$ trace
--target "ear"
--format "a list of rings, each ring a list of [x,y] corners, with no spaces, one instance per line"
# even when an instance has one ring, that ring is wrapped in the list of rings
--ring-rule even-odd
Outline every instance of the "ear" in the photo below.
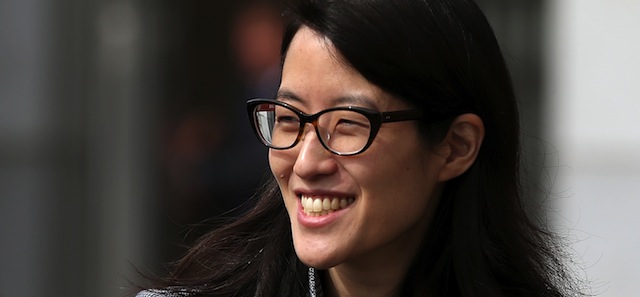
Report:
[[[439,173],[439,181],[446,181],[454,178],[464,173],[475,161],[483,141],[485,132],[483,123],[479,116],[475,114],[468,113],[461,115],[454,119],[444,139],[435,150],[446,159]]]

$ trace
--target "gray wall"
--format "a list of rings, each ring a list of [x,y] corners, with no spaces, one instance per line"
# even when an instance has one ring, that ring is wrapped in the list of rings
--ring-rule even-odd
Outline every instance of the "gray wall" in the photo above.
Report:
[[[120,296],[124,279],[133,275],[129,261],[139,263],[153,257],[153,251],[146,243],[153,242],[149,230],[149,198],[153,193],[150,175],[153,165],[150,158],[150,138],[153,134],[154,94],[158,88],[154,83],[154,44],[159,29],[154,23],[159,8],[132,1],[30,0],[10,0],[0,2],[0,80],[0,296]]]
[[[547,11],[549,21],[546,25],[547,42],[545,47],[548,54],[546,61],[545,90],[549,97],[545,110],[546,133],[558,149],[557,178],[554,197],[559,208],[555,221],[558,230],[567,237],[577,260],[582,264],[583,270],[577,270],[590,279],[593,293],[598,296],[638,296],[640,275],[640,214],[640,119],[639,115],[640,105],[640,4],[640,0],[616,1],[554,0]]]

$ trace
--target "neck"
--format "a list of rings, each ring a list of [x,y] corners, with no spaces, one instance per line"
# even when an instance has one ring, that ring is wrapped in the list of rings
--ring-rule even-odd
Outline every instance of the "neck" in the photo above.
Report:
[[[339,268],[337,267],[329,270],[326,284],[327,292],[327,296],[333,297],[337,297],[384,296],[399,296],[398,288],[400,285],[401,280],[393,276],[388,272],[382,275],[375,275],[371,273],[363,275],[361,270],[356,270],[343,267]]]
[[[373,254],[364,255],[358,259],[343,263],[329,269],[326,276],[324,277],[327,296],[334,297],[358,297],[362,296],[373,297],[378,296],[383,297],[396,296],[400,296],[400,290],[411,266],[418,253],[422,243],[422,238],[417,238],[414,236],[401,241],[402,244],[393,244]]]

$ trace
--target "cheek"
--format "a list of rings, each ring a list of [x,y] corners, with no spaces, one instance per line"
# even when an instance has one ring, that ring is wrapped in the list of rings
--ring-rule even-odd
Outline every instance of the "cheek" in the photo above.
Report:
[[[425,205],[434,187],[434,178],[419,168],[412,168],[408,169],[404,168],[398,171],[392,172],[387,171],[388,173],[369,180],[364,188],[368,189],[368,194],[374,197],[379,197],[379,203],[383,203],[387,205],[388,209],[396,209],[401,208],[408,214],[417,211]]]
[[[282,151],[270,150],[269,153],[269,164],[271,171],[273,175],[277,179],[279,184],[285,180],[289,176],[292,171],[294,161],[292,157]]]
[[[375,199],[370,203],[381,204],[375,209],[384,209],[386,213],[392,212],[402,218],[420,216],[429,207],[438,186],[437,175],[441,162],[427,151],[415,149],[406,151],[401,154],[388,154],[388,156],[406,156],[394,158],[390,157],[377,159],[377,161],[371,160],[368,164],[376,164],[376,166],[367,168],[365,167],[359,168],[360,184],[364,195]]]
[[[278,151],[270,150],[269,155],[269,163],[271,171],[276,180],[280,190],[283,196],[285,206],[290,214],[297,208],[292,205],[292,199],[287,199],[288,190],[288,183],[291,172],[292,165],[286,156],[282,151]]]
[[[367,215],[369,219],[369,228],[377,230],[375,235],[385,242],[413,230],[420,234],[426,229],[439,198],[438,185],[433,176],[419,166],[409,168],[405,167],[389,175],[375,179],[376,183],[369,185],[368,190],[364,197],[373,200],[368,202]]]

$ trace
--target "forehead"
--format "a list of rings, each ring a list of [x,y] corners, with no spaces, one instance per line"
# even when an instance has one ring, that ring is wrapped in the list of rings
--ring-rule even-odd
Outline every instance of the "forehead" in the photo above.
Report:
[[[305,107],[314,109],[331,107],[337,105],[342,105],[346,101],[352,101],[353,105],[361,105],[378,109],[388,109],[396,101],[378,87],[367,80],[347,63],[331,42],[325,37],[306,27],[301,27],[294,37],[288,49],[283,65],[282,80],[279,92],[279,100],[297,101]]]

